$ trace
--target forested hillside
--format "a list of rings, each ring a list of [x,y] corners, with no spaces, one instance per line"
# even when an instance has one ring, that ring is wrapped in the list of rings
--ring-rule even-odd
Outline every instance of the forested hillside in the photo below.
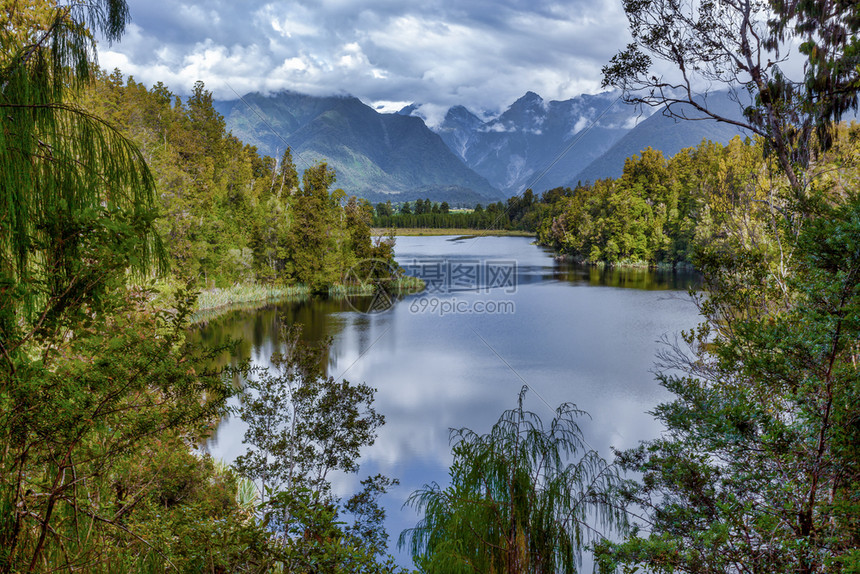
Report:
[[[335,187],[336,173],[324,163],[308,167],[300,178],[289,148],[277,160],[261,154],[226,131],[224,118],[215,110],[210,92],[198,81],[191,96],[183,101],[160,82],[150,88],[122,76],[118,69],[110,75],[98,74],[94,83],[81,98],[82,105],[119,128],[139,149],[153,173],[160,216],[155,224],[167,250],[173,272],[199,281],[200,287],[223,287],[238,282],[255,282],[305,286],[319,291],[339,282],[356,261],[374,256],[391,258],[391,245],[372,245],[369,230],[372,209],[366,201],[349,198]]]
[[[550,207],[542,219],[538,233],[540,242],[583,262],[617,264],[692,264],[695,248],[707,245],[725,231],[726,218],[735,216],[741,205],[746,209],[762,197],[762,185],[767,177],[767,165],[762,161],[761,147],[753,142],[737,137],[726,146],[707,141],[694,148],[687,148],[669,159],[649,147],[627,160],[620,178],[599,180],[593,184],[581,185]]]

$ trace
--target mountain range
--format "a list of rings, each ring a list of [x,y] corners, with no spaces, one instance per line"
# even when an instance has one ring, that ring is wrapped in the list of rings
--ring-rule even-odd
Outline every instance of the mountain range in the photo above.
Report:
[[[420,105],[410,105],[396,113],[380,113],[351,96],[315,97],[287,91],[267,95],[252,93],[234,101],[215,102],[233,135],[257,147],[261,154],[279,157],[289,145],[299,170],[324,159],[337,173],[336,186],[373,202],[389,200],[396,202],[424,198],[469,206],[506,198],[530,188],[539,193],[547,189],[620,175],[625,159],[649,146],[669,157],[681,149],[698,145],[705,138],[724,143],[741,132],[734,125],[712,121],[677,121],[658,112],[648,116],[623,103],[617,93],[583,95],[564,101],[547,101],[530,91],[499,115],[485,120],[461,105],[450,108],[441,123],[430,128],[420,116]],[[741,109],[722,92],[710,94],[707,105],[730,117],[739,117]]]
[[[226,119],[228,129],[246,143],[256,146],[261,154],[279,157],[289,145],[299,172],[317,161],[326,161],[336,174],[336,185],[348,192],[373,201],[404,201],[422,198],[468,204],[499,200],[503,195],[485,179],[464,164],[420,118],[394,114],[380,114],[354,97],[314,97],[291,92],[281,92],[272,96],[249,94],[237,101],[216,103],[216,108]]]
[[[509,196],[528,189],[545,189],[567,184],[575,179],[579,172],[607,151],[635,125],[635,115],[612,94],[584,95],[569,100],[546,102],[534,92],[528,92],[497,117],[484,122],[462,106],[451,108],[436,130],[448,146],[471,168]]]

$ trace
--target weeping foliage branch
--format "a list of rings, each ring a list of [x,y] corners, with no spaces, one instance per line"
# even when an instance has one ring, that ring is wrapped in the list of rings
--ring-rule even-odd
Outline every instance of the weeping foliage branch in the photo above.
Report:
[[[164,268],[163,250],[152,226],[155,202],[154,182],[145,161],[134,145],[108,124],[71,103],[80,89],[92,81],[96,72],[95,45],[90,29],[98,30],[110,40],[118,39],[128,19],[127,4],[118,0],[103,0],[85,3],[29,2],[27,14],[16,13],[16,7],[6,8],[2,16],[5,25],[0,33],[5,48],[0,56],[0,289],[4,294],[2,329],[10,337],[18,322],[12,317],[23,311],[25,323],[36,321],[46,311],[59,311],[68,306],[69,292],[97,287],[107,274],[95,271],[98,255],[89,238],[95,235],[130,247],[116,265],[141,273]]]
[[[128,571],[141,555],[128,540],[147,545],[147,557],[162,553],[128,528],[131,509],[143,496],[144,488],[128,501],[122,488],[110,488],[121,482],[122,468],[136,452],[165,438],[180,443],[198,441],[221,411],[230,391],[218,373],[206,369],[207,360],[184,344],[182,335],[193,295],[183,293],[172,312],[153,314],[146,310],[146,293],[126,288],[127,273],[144,274],[163,267],[163,252],[153,227],[155,195],[154,181],[139,151],[113,127],[73,103],[93,77],[96,72],[94,31],[117,40],[129,17],[124,0],[69,1],[23,0],[0,5],[0,446],[0,572],[76,570]]]
[[[517,407],[504,412],[488,434],[480,435],[466,428],[452,431],[454,462],[450,468],[451,484],[444,489],[434,482],[413,493],[406,503],[425,515],[417,526],[402,533],[398,544],[409,549],[417,565],[425,572],[575,573],[581,565],[581,552],[586,545],[605,536],[598,528],[624,531],[627,519],[612,499],[611,492],[619,480],[616,470],[587,446],[576,418],[586,414],[571,403],[560,404],[548,426],[536,414],[523,408],[527,386],[519,394]]]

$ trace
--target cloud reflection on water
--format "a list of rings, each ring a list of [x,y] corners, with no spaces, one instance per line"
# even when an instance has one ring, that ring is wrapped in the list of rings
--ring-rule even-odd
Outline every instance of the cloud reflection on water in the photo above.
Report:
[[[437,297],[512,299],[516,304],[515,314],[437,315],[410,312],[410,302],[421,294],[407,297],[386,314],[360,315],[339,302],[312,302],[280,308],[289,322],[303,322],[307,338],[334,337],[328,372],[354,382],[366,382],[377,389],[375,407],[387,419],[375,444],[363,451],[360,476],[336,477],[335,491],[346,496],[356,489],[360,478],[380,472],[399,478],[402,484],[384,499],[389,515],[387,526],[394,541],[401,530],[415,524],[414,512],[400,509],[408,494],[428,482],[446,483],[451,456],[447,429],[466,426],[478,432],[486,432],[503,411],[513,407],[523,379],[535,390],[527,396],[527,406],[548,421],[553,415],[540,396],[553,408],[562,402],[573,402],[592,415],[579,421],[590,444],[608,457],[611,446],[625,448],[657,435],[661,429],[646,412],[669,395],[655,382],[652,370],[660,336],[692,327],[699,317],[689,298],[670,288],[685,288],[685,279],[642,274],[596,273],[559,264],[524,238],[507,237],[449,242],[442,238],[399,238],[398,257],[409,260],[443,254],[453,259],[517,259],[520,277],[515,294],[500,289],[479,293],[433,294]],[[277,309],[229,319],[235,334],[252,333],[254,345],[246,351],[262,366],[274,346]],[[229,461],[242,451],[241,439],[244,429],[240,421],[228,420],[220,427],[213,453]],[[604,285],[637,285],[645,289],[609,287]]]

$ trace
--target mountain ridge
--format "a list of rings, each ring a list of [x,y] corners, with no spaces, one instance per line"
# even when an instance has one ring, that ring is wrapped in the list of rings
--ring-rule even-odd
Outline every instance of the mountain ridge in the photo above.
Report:
[[[421,198],[458,204],[487,203],[522,193],[527,187],[538,191],[621,175],[625,159],[649,147],[661,150],[667,158],[686,147],[695,147],[705,138],[724,144],[742,131],[738,127],[711,121],[676,121],[658,112],[645,117],[634,107],[625,105],[617,92],[585,94],[564,101],[546,100],[531,90],[495,116],[483,118],[462,105],[451,106],[439,124],[429,128],[420,114],[421,104],[411,104],[394,113],[380,113],[351,95],[317,97],[284,90],[268,96],[256,92],[237,100],[215,103],[234,135],[258,148],[261,153],[278,157],[289,144],[299,165],[325,160],[336,171],[338,188],[373,201],[410,201]],[[723,93],[713,92],[707,102],[721,114],[740,118],[740,107]]]
[[[567,184],[573,186],[579,181],[585,182],[608,178],[615,178],[621,175],[625,160],[635,154],[641,156],[641,151],[647,147],[659,149],[667,159],[685,148],[698,146],[704,138],[724,145],[736,135],[744,136],[748,134],[737,126],[722,122],[701,119],[683,120],[671,117],[659,111],[645,119],[627,133],[602,155],[594,160],[579,173],[577,180],[572,180]],[[712,92],[708,98],[707,105],[713,111],[730,119],[740,120],[742,116],[740,105],[730,99],[727,92]],[[702,116],[690,106],[678,106],[677,113],[684,113],[693,118]]]
[[[705,138],[725,145],[734,135],[746,135],[736,126],[709,120],[685,122],[668,118],[659,112],[646,115],[636,108],[624,104],[616,91],[592,95],[586,94],[562,101],[545,101],[535,92],[529,91],[496,117],[484,121],[461,105],[449,109],[444,121],[434,129],[465,163],[509,195],[516,195],[530,188],[539,191],[564,186],[572,187],[580,182],[620,176],[626,159],[648,147],[661,150],[667,158],[686,147],[695,147]],[[718,113],[734,119],[741,119],[740,107],[724,92],[711,92],[707,103]]]
[[[289,144],[298,162],[308,164],[325,160],[335,171],[337,178],[336,185],[349,193],[375,201],[406,201],[425,197],[436,200],[452,200],[462,203],[485,202],[502,198],[502,194],[483,178],[467,167],[419,117],[394,114],[381,114],[352,96],[317,97],[285,91],[270,96],[256,93],[249,94],[238,100],[219,103],[216,108],[223,116],[232,133],[264,154],[278,157]]]
[[[435,128],[445,142],[470,167],[508,195],[513,195],[540,184],[541,188],[549,188],[564,184],[626,133],[630,114],[617,107],[617,95],[606,93],[594,95],[583,95],[563,101],[546,101],[533,91],[529,91],[496,117],[483,122],[478,116],[462,106],[451,107],[441,124]]]

